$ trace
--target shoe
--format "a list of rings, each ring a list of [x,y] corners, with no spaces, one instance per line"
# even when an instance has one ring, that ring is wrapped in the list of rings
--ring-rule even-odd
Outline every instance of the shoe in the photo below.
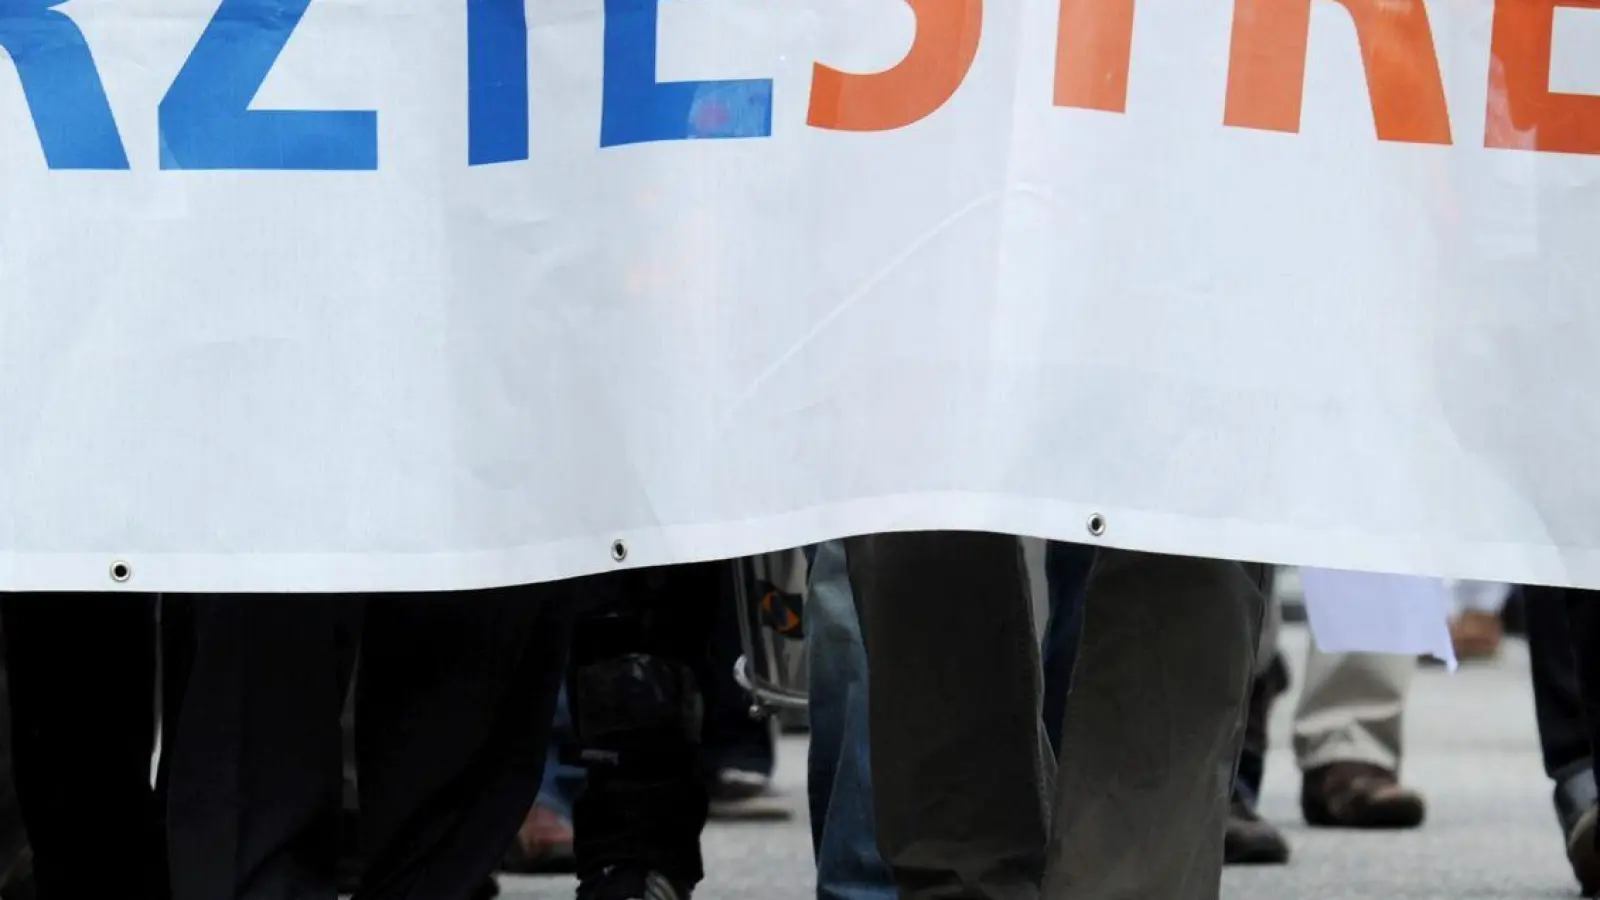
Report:
[[[720,770],[709,790],[709,818],[717,820],[756,821],[785,821],[794,817],[794,811],[789,798],[773,788],[769,777],[760,773],[730,768]]]
[[[515,840],[502,859],[501,872],[521,875],[569,873],[575,869],[574,835],[571,823],[552,808],[536,804],[530,811]]]
[[[1231,804],[1224,837],[1224,865],[1280,865],[1289,862],[1290,848],[1282,833],[1274,826],[1260,817],[1259,813],[1241,798],[1235,798]]]
[[[484,882],[471,896],[471,900],[494,900],[500,896],[499,884],[491,877]]]
[[[1301,800],[1302,811],[1307,824],[1316,827],[1363,829],[1407,829],[1419,826],[1425,818],[1425,801],[1419,793],[1401,786],[1393,772],[1371,764],[1347,762],[1332,764],[1306,772],[1303,777]]]
[[[1449,624],[1450,635],[1457,660],[1465,662],[1489,660],[1497,656],[1504,638],[1504,626],[1498,614],[1476,610],[1467,610],[1452,618]]]
[[[30,847],[25,846],[0,877],[0,900],[37,900],[37,887],[33,874],[32,855]]]
[[[690,889],[677,884],[659,872],[620,867],[610,867],[594,877],[580,883],[577,893],[577,900],[689,900],[692,893]]]
[[[1596,845],[1596,824],[1600,814],[1600,807],[1591,807],[1578,820],[1567,838],[1567,858],[1584,897],[1594,897],[1600,893],[1600,851]]]
[[[1600,803],[1600,795],[1588,760],[1584,760],[1579,770],[1558,780],[1553,793],[1553,803],[1564,838],[1570,838],[1583,814]]]

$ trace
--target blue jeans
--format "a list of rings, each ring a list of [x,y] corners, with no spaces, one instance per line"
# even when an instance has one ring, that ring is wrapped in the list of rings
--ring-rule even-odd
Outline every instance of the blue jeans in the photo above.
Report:
[[[811,736],[808,766],[808,788],[819,900],[895,900],[897,894],[892,877],[877,848],[868,741],[867,659],[849,580],[843,541],[833,541],[814,547],[809,574],[809,588],[804,614],[808,658]]]
[[[1042,663],[1044,682],[1042,708],[1043,726],[1053,749],[1059,754],[1062,744],[1062,731],[1083,622],[1084,599],[1090,570],[1094,559],[1094,548],[1083,545],[1052,541],[1047,543],[1045,564],[1048,586],[1049,614],[1042,646]]]
[[[576,797],[581,790],[585,779],[583,768],[562,761],[562,751],[572,746],[575,739],[564,684],[560,693],[537,804],[556,811],[566,820],[571,821]]]

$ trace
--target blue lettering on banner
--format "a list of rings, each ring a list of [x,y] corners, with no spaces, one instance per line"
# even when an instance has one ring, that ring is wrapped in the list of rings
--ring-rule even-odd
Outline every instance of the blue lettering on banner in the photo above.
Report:
[[[365,111],[253,110],[249,107],[312,0],[224,0],[158,107],[162,169],[371,170],[378,168],[377,112]]]
[[[526,160],[529,156],[528,41],[525,0],[467,0],[468,62],[468,163],[474,166]]]
[[[658,83],[657,79],[659,0],[605,0],[604,72],[601,147],[651,142],[699,139],[760,138],[772,136],[772,80],[691,81]]]
[[[72,19],[54,8],[66,0],[0,0],[0,43],[15,65],[48,167],[52,169],[128,170],[128,159],[99,74],[83,33]]]

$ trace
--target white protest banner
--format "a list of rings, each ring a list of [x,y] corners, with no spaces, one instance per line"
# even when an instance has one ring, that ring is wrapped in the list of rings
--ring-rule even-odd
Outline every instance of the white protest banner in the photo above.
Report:
[[[1600,586],[1600,305],[1600,13],[1586,0],[384,0],[0,0],[0,581],[0,589],[291,590],[468,588],[780,548],[845,534],[908,528],[989,529],[1168,551],[1357,569]]]

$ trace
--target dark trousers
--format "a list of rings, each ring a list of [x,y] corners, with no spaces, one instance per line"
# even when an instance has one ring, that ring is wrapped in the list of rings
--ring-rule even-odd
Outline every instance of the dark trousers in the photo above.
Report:
[[[196,597],[190,600],[194,626],[190,671],[171,739],[170,838],[176,900],[331,899],[335,897],[342,781],[340,713],[359,642],[356,718],[361,843],[365,860],[361,899],[464,900],[492,873],[537,793],[571,619],[567,584],[420,595]]]
[[[709,807],[700,745],[703,721],[689,722],[680,714],[686,704],[716,702],[706,689],[718,680],[710,665],[711,636],[719,607],[730,600],[732,566],[722,563],[703,563],[606,574],[575,582],[581,608],[574,629],[567,694],[587,777],[574,805],[575,851],[579,878],[589,878],[614,865],[657,871],[680,884],[692,886],[704,877],[700,840]]]
[[[1574,646],[1574,631],[1569,620],[1568,603],[1575,601],[1593,603],[1600,595],[1592,592],[1537,586],[1519,587],[1523,603],[1538,731],[1545,771],[1551,779],[1560,782],[1590,767],[1590,734],[1587,726]]]
[[[33,847],[35,876],[41,900],[80,900],[103,897],[158,900],[166,895],[165,855],[160,812],[151,786],[156,660],[155,603],[152,595],[90,594],[11,594],[0,597],[11,707],[12,755],[17,795]]]
[[[1041,726],[1041,675],[1019,542],[1008,536],[962,533],[877,535],[847,542],[850,579],[861,614],[869,665],[871,763],[879,847],[904,900],[1077,900],[1154,897],[1170,900],[1215,900],[1220,890],[1223,830],[1265,611],[1261,568],[1233,562],[1106,550],[1097,551],[1084,602],[1083,631],[1067,703],[1058,777]]]

